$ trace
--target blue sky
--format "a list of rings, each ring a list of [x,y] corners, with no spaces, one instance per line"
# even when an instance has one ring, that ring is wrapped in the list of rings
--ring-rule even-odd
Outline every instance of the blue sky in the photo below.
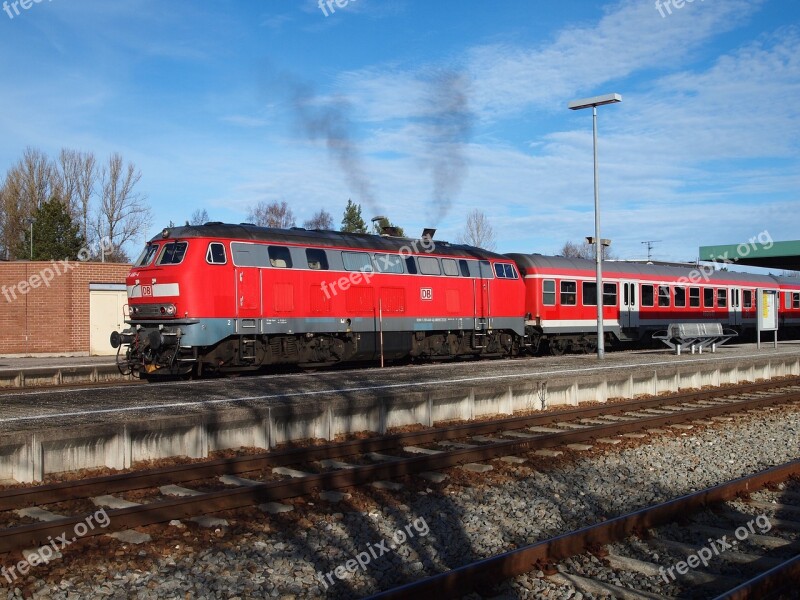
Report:
[[[471,209],[484,209],[497,232],[499,251],[555,253],[565,242],[593,234],[591,112],[566,110],[569,100],[615,91],[623,95],[623,103],[599,108],[602,232],[623,259],[645,256],[644,240],[658,240],[652,256],[667,260],[694,259],[699,245],[738,243],[767,230],[774,240],[797,239],[800,198],[800,4],[786,0],[697,0],[659,12],[653,0],[538,2],[510,0],[501,2],[354,0],[326,16],[314,1],[265,0],[236,2],[44,0],[12,17],[0,11],[0,170],[6,171],[29,145],[55,156],[62,147],[91,151],[103,158],[116,150],[142,170],[140,186],[156,216],[148,238],[170,221],[181,223],[197,208],[205,208],[213,220],[243,222],[249,206],[261,200],[287,200],[300,223],[322,207],[332,212],[337,225],[348,197],[362,204],[365,218],[384,213],[412,234],[434,225],[441,239],[455,239]]]

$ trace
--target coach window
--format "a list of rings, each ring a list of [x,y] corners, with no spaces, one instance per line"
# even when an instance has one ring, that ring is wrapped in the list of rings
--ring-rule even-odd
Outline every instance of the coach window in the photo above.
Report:
[[[552,306],[556,305],[556,291],[555,280],[543,280],[543,284],[542,291],[543,294],[542,299],[543,305]]]
[[[603,283],[603,302],[604,306],[617,306],[617,283]]]
[[[163,249],[157,262],[158,265],[173,265],[181,263],[185,255],[188,246],[188,242],[171,242],[164,245]]]
[[[745,289],[742,294],[743,304],[743,308],[752,308],[752,290]]]
[[[795,309],[800,309],[800,293],[796,292],[792,294],[793,298],[793,304],[792,308]]]
[[[224,264],[227,262],[224,244],[214,242],[210,243],[207,251],[206,260],[210,264]]]
[[[377,272],[382,273],[388,273],[401,274],[404,272],[400,255],[386,254],[375,254],[373,258],[375,266]]]
[[[461,274],[464,277],[470,277],[469,265],[468,264],[466,260],[462,259],[458,261]]]
[[[669,286],[658,285],[658,307],[670,307],[670,290]]]
[[[292,261],[288,247],[274,246],[269,246],[268,249],[269,262],[272,267],[281,268],[292,268]]]
[[[459,268],[457,262],[453,259],[442,259],[442,267],[445,275],[450,276],[459,276]]]
[[[686,288],[678,286],[675,289],[675,299],[674,299],[676,307],[686,307]]]
[[[641,305],[644,307],[654,307],[654,286],[649,284],[643,284],[641,287]]]
[[[717,290],[717,306],[721,308],[727,307],[727,289],[721,288]]]
[[[700,307],[700,287],[690,287],[689,290],[689,307]]]
[[[309,248],[305,250],[308,268],[314,270],[328,270],[329,266],[326,253],[324,250],[320,249]]]
[[[344,268],[349,271],[373,272],[373,269],[369,253],[363,252],[351,252],[343,251],[342,256]]]
[[[418,262],[420,273],[424,275],[441,275],[441,269],[438,258],[428,257],[418,257]]]
[[[597,300],[596,286],[596,282],[583,281],[582,284],[582,302],[584,306],[596,306]]]
[[[703,304],[704,308],[714,308],[714,292],[713,288],[704,288],[703,293]]]
[[[574,281],[562,281],[560,285],[560,305],[571,306],[576,305],[577,289],[577,283]]]

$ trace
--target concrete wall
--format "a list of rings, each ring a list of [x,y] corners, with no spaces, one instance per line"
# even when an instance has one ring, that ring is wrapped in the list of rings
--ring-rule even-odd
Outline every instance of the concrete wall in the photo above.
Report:
[[[90,302],[90,283],[123,283],[130,268],[128,264],[63,261],[16,261],[12,262],[0,262],[0,355],[54,353],[88,354],[90,330],[89,318]]]

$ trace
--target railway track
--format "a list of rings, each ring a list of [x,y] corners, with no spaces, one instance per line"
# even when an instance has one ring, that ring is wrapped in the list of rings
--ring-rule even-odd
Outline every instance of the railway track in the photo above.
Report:
[[[796,597],[800,572],[800,459],[792,462],[552,538],[372,596],[373,600],[389,600],[409,598],[457,598],[478,588],[490,592],[492,584],[536,570],[556,582],[581,592],[626,599],[707,598],[734,600]],[[667,594],[627,588],[608,582],[609,574],[618,579],[620,572],[632,572],[664,583]],[[767,486],[774,486],[795,477],[791,490],[774,493],[778,501],[740,500],[739,496],[748,496]],[[567,560],[584,554],[583,564],[595,562],[594,572],[602,578],[588,577],[573,566],[581,561]],[[661,564],[639,558],[635,554],[658,558]],[[619,546],[628,549],[627,555],[619,553]]]
[[[257,455],[218,460],[26,488],[16,488],[0,491],[0,511],[16,511],[10,521],[40,519],[0,529],[0,552],[39,546],[84,522],[93,506],[124,506],[107,510],[109,526],[87,532],[88,536],[274,502],[311,493],[379,482],[391,488],[387,480],[413,474],[437,475],[437,470],[468,465],[479,471],[489,466],[476,463],[506,456],[594,440],[601,441],[616,436],[698,421],[706,424],[732,413],[774,406],[800,400],[800,377],[776,382],[768,382],[529,415],[344,442],[330,445],[288,449]],[[76,500],[85,510],[70,516],[40,507]],[[137,504],[108,497],[136,490],[149,497],[146,503]],[[245,479],[239,476],[253,472],[257,478]]]

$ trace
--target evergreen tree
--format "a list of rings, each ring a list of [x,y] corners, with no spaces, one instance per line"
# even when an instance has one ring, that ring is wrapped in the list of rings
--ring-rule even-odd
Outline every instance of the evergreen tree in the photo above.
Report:
[[[84,245],[84,239],[80,232],[80,225],[74,222],[66,205],[58,197],[53,197],[48,201],[43,202],[33,213],[33,260],[57,260],[66,259],[75,260]],[[24,239],[16,254],[22,257],[30,258],[31,238],[31,229],[27,228],[24,234]]]
[[[383,228],[388,227],[393,227],[396,231],[395,235],[399,237],[405,237],[403,228],[390,222],[389,218],[383,217],[378,221],[373,222],[373,233],[379,235],[383,232]]]
[[[348,201],[346,208],[345,208],[340,231],[351,233],[367,233],[367,227],[362,217],[360,204],[354,204],[350,198]]]

